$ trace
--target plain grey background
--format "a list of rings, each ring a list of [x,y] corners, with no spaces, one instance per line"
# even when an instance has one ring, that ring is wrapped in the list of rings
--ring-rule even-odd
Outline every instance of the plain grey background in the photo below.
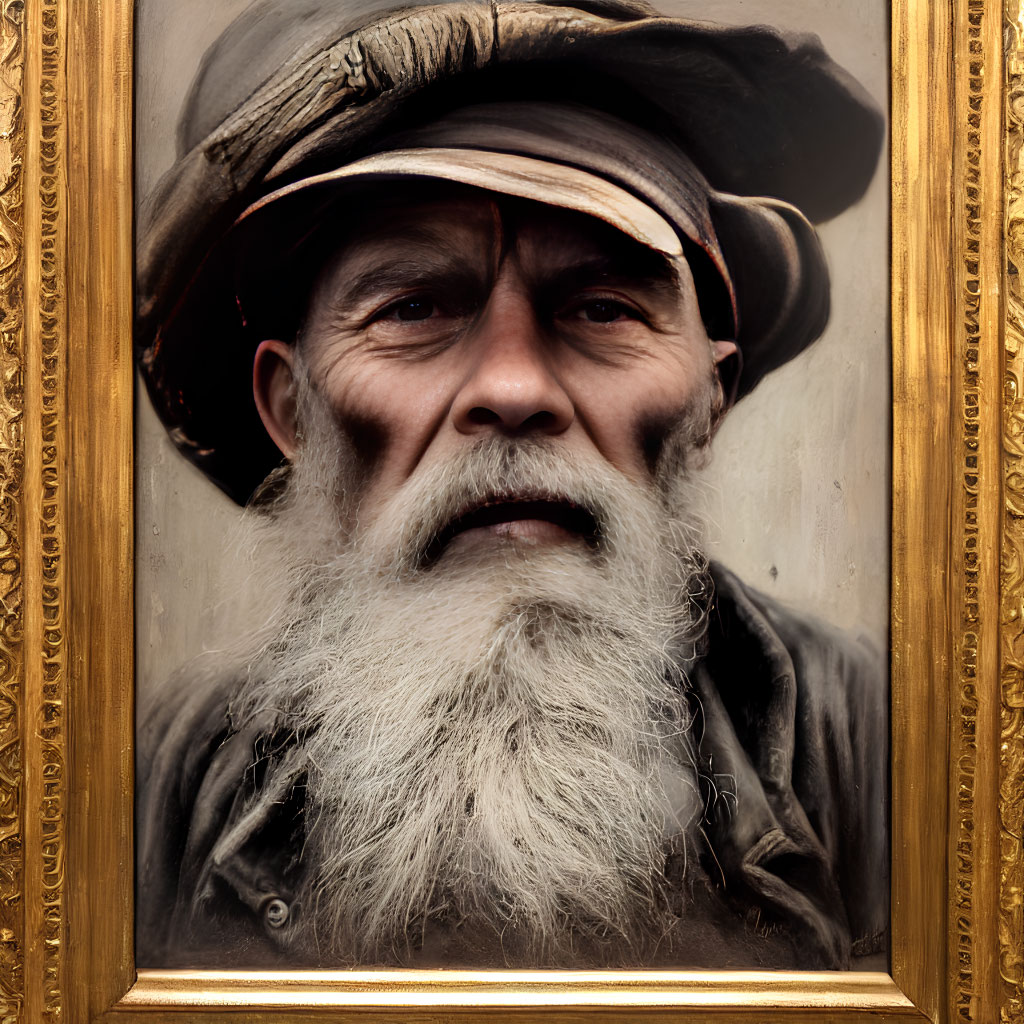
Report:
[[[755,587],[846,628],[869,635],[881,650],[888,647],[889,579],[890,414],[888,152],[883,152],[876,178],[863,201],[820,229],[833,277],[832,316],[826,335],[805,353],[770,376],[728,416],[714,444],[715,454],[707,477],[711,518],[708,550]],[[137,695],[142,709],[152,688],[206,645],[232,562],[229,538],[238,513],[234,505],[173,450],[141,390],[137,403],[136,493]],[[178,111],[205,48],[251,0],[138,0],[136,18],[136,196],[146,195],[173,161]],[[819,34],[832,56],[864,83],[883,109],[888,110],[889,10],[878,0],[663,0],[656,5],[671,15],[733,23],[762,23]]]

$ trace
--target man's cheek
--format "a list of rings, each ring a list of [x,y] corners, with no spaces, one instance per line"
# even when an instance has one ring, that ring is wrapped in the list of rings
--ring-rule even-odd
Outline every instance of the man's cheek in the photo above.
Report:
[[[679,422],[682,415],[682,409],[675,409],[644,413],[638,421],[635,431],[635,439],[643,458],[644,463],[649,473],[654,475],[664,455],[667,441]]]
[[[685,472],[697,454],[706,448],[711,438],[712,411],[710,393],[703,393],[696,398],[669,408],[644,413],[636,423],[635,440],[650,476],[663,480]]]
[[[378,472],[394,442],[395,426],[389,419],[388,391],[374,375],[356,361],[347,363],[339,359],[324,373],[321,392],[335,427],[351,452],[352,470],[350,483],[363,490]]]
[[[379,472],[391,444],[391,431],[382,418],[363,411],[335,411],[335,417],[338,429],[349,443],[354,459],[354,482],[360,490],[364,489]]]

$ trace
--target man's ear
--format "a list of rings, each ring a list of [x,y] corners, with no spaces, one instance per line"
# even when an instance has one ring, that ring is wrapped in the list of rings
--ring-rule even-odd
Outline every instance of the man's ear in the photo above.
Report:
[[[736,354],[738,350],[736,342],[732,340],[716,340],[712,342],[712,348],[713,362],[717,366],[726,359]]]
[[[713,363],[716,369],[716,377],[718,382],[719,398],[712,419],[710,437],[713,437],[726,413],[734,404],[737,384],[741,368],[739,349],[734,340],[716,340],[711,342]]]
[[[286,458],[292,459],[296,449],[296,389],[293,368],[294,353],[292,346],[278,340],[263,340],[257,348],[253,366],[253,392],[256,405],[264,426],[271,438]]]

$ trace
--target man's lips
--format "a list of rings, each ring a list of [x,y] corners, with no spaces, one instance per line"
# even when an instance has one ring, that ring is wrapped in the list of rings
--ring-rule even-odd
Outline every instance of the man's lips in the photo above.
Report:
[[[475,533],[481,537],[488,535],[532,543],[557,543],[573,539],[582,540],[590,546],[597,546],[598,526],[594,515],[587,509],[565,498],[512,497],[497,497],[469,506],[447,524],[428,545],[423,562],[427,564],[437,559],[452,541],[466,534]]]

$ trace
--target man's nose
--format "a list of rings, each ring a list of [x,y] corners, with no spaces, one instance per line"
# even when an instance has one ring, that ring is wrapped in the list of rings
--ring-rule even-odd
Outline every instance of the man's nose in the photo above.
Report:
[[[473,336],[470,349],[472,357],[471,367],[452,406],[453,423],[461,433],[474,434],[490,429],[512,434],[536,432],[554,435],[564,432],[575,419],[574,405],[552,363],[551,339],[546,337],[527,295],[509,293],[493,296]]]

